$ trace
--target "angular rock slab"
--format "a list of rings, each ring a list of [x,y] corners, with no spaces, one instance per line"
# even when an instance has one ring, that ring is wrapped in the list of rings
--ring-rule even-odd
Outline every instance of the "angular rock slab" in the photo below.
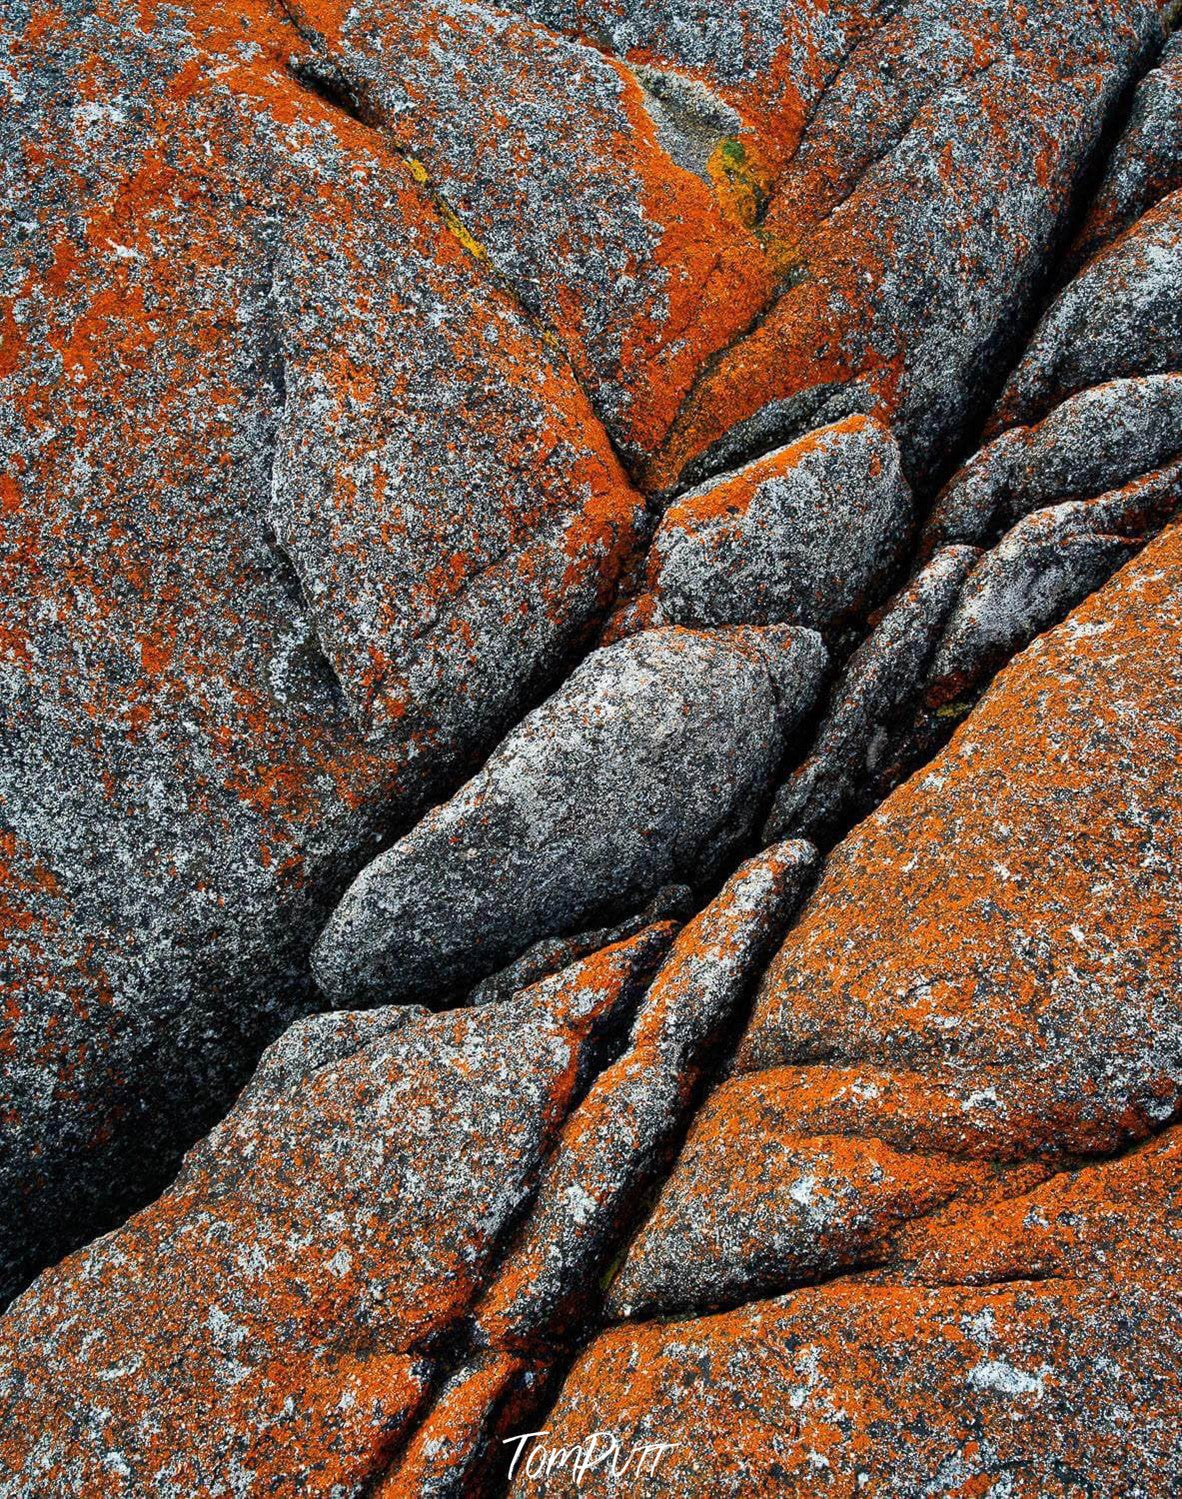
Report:
[[[482,1299],[474,1320],[478,1339],[494,1349],[519,1353],[572,1336],[595,1306],[597,1286],[635,1216],[637,1205],[656,1179],[693,1105],[696,1088],[708,1067],[711,1047],[721,1044],[728,1025],[757,982],[766,958],[815,876],[816,851],[805,842],[785,843],[745,862],[708,907],[680,935],[638,1013],[622,1056],[598,1076],[583,1102],[568,1121],[548,1161],[529,1217],[511,1246],[494,1284]]]
[[[1051,255],[1108,114],[1164,33],[1159,6],[1149,0],[1093,0],[1066,9],[1054,0],[1016,8],[1006,0],[924,0],[875,30],[856,47],[824,99],[774,197],[762,230],[775,241],[786,289],[753,331],[709,367],[686,402],[655,470],[668,485],[735,425],[777,402],[789,441],[794,406],[804,412],[826,386],[859,386],[894,428],[911,478],[942,462],[964,432],[1048,270]]]
[[[1116,238],[1159,201],[1182,186],[1182,35],[1176,34],[1168,40],[1156,65],[1137,86],[1127,124],[1108,160],[1103,177],[1089,207],[1087,217],[1072,252],[1072,259],[1079,265]]]
[[[882,593],[900,557],[911,524],[912,496],[901,471],[898,448],[886,427],[861,415],[821,429],[729,475],[678,498],[665,514],[653,538],[646,574],[651,623],[697,626],[788,623],[825,630]]]
[[[505,963],[541,937],[579,929],[605,908],[636,906],[667,881],[717,859],[749,829],[793,732],[819,694],[827,654],[816,633],[791,627],[710,632],[654,630],[591,653],[558,691],[511,732],[476,777],[358,875],[319,939],[313,956],[317,980],[337,1003],[362,995],[378,999],[446,991]]]
[[[1039,420],[1066,398],[1090,387],[1123,377],[1182,371],[1182,192],[1180,188],[1154,205],[1123,234],[1090,260],[1055,300],[1036,329],[1023,358],[1007,384],[991,420],[990,432]]]
[[[342,0],[329,4],[296,2],[291,12],[311,32],[370,120],[380,126],[440,192],[466,241],[495,268],[532,314],[544,319],[624,453],[638,463],[658,447],[701,364],[740,333],[772,293],[773,277],[760,243],[741,220],[720,164],[728,152],[745,160],[743,124],[729,107],[705,93],[688,126],[644,88],[635,73],[600,52],[527,20],[466,0]]]
[[[1069,1185],[1057,1179],[1014,1201],[1000,1228],[992,1269],[1009,1284],[956,1284],[957,1272],[988,1274],[992,1219],[945,1225],[934,1236],[916,1286],[890,1275],[843,1281],[716,1317],[626,1327],[603,1334],[580,1356],[546,1422],[549,1451],[608,1432],[616,1445],[613,1472],[609,1440],[600,1443],[601,1462],[575,1485],[568,1464],[545,1472],[545,1454],[516,1475],[514,1495],[711,1493],[716,1494],[854,1492],[866,1487],[904,1494],[998,1492],[1066,1495],[1085,1481],[1103,1491],[1166,1498],[1182,1482],[1180,1278],[1177,1273],[1178,1180],[1164,1147],[1142,1153],[1143,1167],[1120,1181],[1121,1166],[1085,1170]],[[645,1443],[669,1443],[659,1458],[638,1461]]]
[[[469,1306],[503,1231],[526,1203],[542,1156],[595,1064],[604,1035],[628,1016],[673,935],[659,926],[594,956],[501,1005],[437,1015],[401,1010],[312,1018],[276,1045],[228,1118],[190,1154],[173,1189],[122,1228],[43,1274],[0,1322],[0,1494],[70,1496],[214,1493],[231,1478],[239,1494],[350,1495],[382,1474],[434,1371],[427,1346]]]
[[[37,1268],[140,1203],[175,1171],[180,1149],[212,1124],[283,1021],[311,1004],[306,956],[312,935],[390,817],[407,817],[465,753],[486,749],[591,622],[637,505],[583,396],[379,136],[297,83],[288,66],[308,51],[273,7],[246,3],[113,14],[80,4],[30,18],[26,37],[10,18],[23,102],[4,117],[18,235],[4,269],[3,534],[0,538],[1,856],[9,895],[1,915],[12,994],[3,1022],[1,1193],[15,1206],[0,1228],[0,1300]],[[380,753],[368,748],[350,711],[394,729]],[[394,490],[395,480],[436,503],[430,521]],[[419,421],[408,437],[390,402]],[[305,584],[274,542],[279,529]]]
[[[1080,1113],[1124,1119],[1131,1131],[1159,1114],[1182,1085],[1178,1062],[1182,1025],[1177,1006],[1182,957],[1178,936],[1180,891],[1171,841],[1180,812],[1175,760],[1182,738],[1177,641],[1182,638],[1182,531],[1170,528],[1063,624],[1040,638],[1000,676],[940,757],[897,792],[835,852],[816,895],[770,970],[739,1058],[742,1071],[825,1058],[917,1068],[947,1062],[978,1071],[1050,1072],[1077,1095]]]
[[[1032,511],[1064,502],[1098,497],[1160,469],[1182,454],[1182,374],[1164,374],[1107,381],[1069,397],[1038,424],[1009,429],[979,450],[943,488],[924,530],[922,544],[926,552],[951,542],[984,545]]]

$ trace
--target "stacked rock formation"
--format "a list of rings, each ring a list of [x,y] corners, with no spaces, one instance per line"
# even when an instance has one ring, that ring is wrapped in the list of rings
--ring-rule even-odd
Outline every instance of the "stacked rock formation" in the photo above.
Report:
[[[1172,1496],[1182,1489],[1182,800],[1182,61],[1174,0],[760,0],[714,7],[687,0],[181,0],[169,6],[23,0],[0,18],[8,248],[0,288],[0,724],[0,1497],[858,1493]]]

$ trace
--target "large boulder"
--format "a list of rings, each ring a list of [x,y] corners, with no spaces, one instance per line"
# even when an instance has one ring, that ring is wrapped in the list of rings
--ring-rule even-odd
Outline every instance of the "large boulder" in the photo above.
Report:
[[[654,630],[591,653],[552,697],[523,720],[470,782],[362,871],[341,901],[315,947],[314,968],[322,988],[338,1003],[445,993],[508,961],[539,938],[587,926],[591,918],[615,906],[639,905],[667,880],[714,865],[750,831],[793,733],[819,695],[827,655],[816,633],[787,626],[710,632]]]
[[[23,99],[1,122],[16,218],[4,270],[2,619],[3,753],[0,757],[0,944],[6,948],[0,1191],[11,1208],[0,1227],[0,1300],[41,1264],[111,1223],[169,1177],[181,1149],[217,1118],[282,1020],[312,1005],[307,949],[335,899],[392,820],[407,820],[536,697],[592,624],[630,547],[639,504],[570,371],[458,239],[446,217],[379,136],[301,84],[291,70],[310,52],[276,8],[262,4],[103,12],[80,2],[6,17]]]
[[[549,1144],[601,1061],[612,1032],[626,1022],[673,933],[655,926],[500,1004],[432,1016],[415,1008],[381,1009],[358,1016],[309,1017],[277,1043],[228,1117],[190,1154],[173,1188],[120,1229],[47,1272],[16,1302],[0,1325],[0,1494],[18,1496],[217,1494],[229,1478],[241,1494],[342,1495],[378,1478],[436,1373],[435,1344],[461,1319],[494,1258],[499,1239],[527,1203]]]

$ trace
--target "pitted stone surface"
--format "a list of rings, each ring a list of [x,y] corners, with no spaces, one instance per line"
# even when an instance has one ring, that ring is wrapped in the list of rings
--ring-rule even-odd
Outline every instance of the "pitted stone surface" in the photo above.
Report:
[[[0,1326],[0,1493],[8,1496],[218,1492],[231,1472],[246,1491],[298,1495],[351,1493],[379,1475],[434,1371],[429,1342],[461,1317],[502,1232],[525,1204],[548,1144],[590,1073],[605,1032],[627,1018],[672,935],[658,926],[576,965],[506,1004],[431,1016],[418,1013],[369,1026],[353,1051],[309,1061],[301,1077],[290,1073],[285,1039],[223,1123],[191,1153],[173,1189],[118,1231],[47,1272],[16,1302]]]
[[[787,627],[706,632],[655,630],[591,653],[562,688],[509,735],[477,776],[359,875],[316,944],[315,969],[321,987],[339,1003],[360,995],[387,1000],[470,981],[503,963],[543,936],[577,929],[616,903],[635,905],[673,877],[693,872],[704,859],[717,860],[749,831],[793,732],[820,694],[826,653],[815,632]]]

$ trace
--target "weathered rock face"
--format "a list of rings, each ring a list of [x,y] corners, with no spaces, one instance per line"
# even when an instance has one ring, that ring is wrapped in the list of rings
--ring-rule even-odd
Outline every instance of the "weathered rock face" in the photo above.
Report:
[[[856,45],[826,93],[775,193],[763,227],[776,241],[787,278],[784,291],[756,329],[708,368],[683,408],[658,469],[666,483],[739,421],[772,402],[784,403],[784,422],[822,386],[859,384],[890,417],[912,472],[943,462],[989,386],[989,374],[1028,310],[1108,113],[1162,31],[1158,5],[1099,0],[1067,9],[1051,1],[1019,7],[1002,0],[909,5]]]
[[[551,30],[465,0],[371,0],[355,3],[298,0],[291,8],[362,109],[430,178],[472,242],[532,311],[547,320],[621,447],[637,462],[660,444],[700,363],[738,335],[772,293],[772,272],[728,185],[727,154],[745,162],[747,129],[733,109],[701,88],[693,97],[690,121],[660,102],[661,87],[588,46],[557,36]]]
[[[311,1018],[269,1055],[234,1111],[190,1156],[173,1189],[120,1230],[49,1272],[8,1314],[0,1375],[0,1493],[90,1496],[155,1492],[214,1493],[235,1472],[241,1485],[290,1494],[351,1492],[380,1473],[432,1377],[431,1343],[463,1314],[500,1235],[525,1203],[548,1144],[588,1077],[598,1043],[629,1014],[672,933],[656,926],[501,1004],[436,1017],[414,1009],[379,1010],[352,1020]],[[65,1400],[71,1413],[64,1425],[53,1416]]]
[[[720,858],[749,832],[792,733],[818,697],[825,663],[825,649],[814,632],[784,627],[713,632],[651,631],[592,653],[559,691],[511,733],[476,777],[358,875],[317,944],[314,969],[322,988],[339,1003],[358,997],[394,1000],[425,989],[439,994],[495,968],[544,935],[576,930],[613,905],[640,904],[668,879]]]
[[[113,1230],[40,1274],[0,1319],[0,1499],[214,1495],[384,1499],[550,1493],[1176,1494],[1182,1487],[1182,1016],[1179,759],[1182,748],[1182,338],[1179,333],[1179,0],[743,0],[233,0],[136,7],[21,0],[0,23],[1,155],[10,204],[0,282],[0,1299],[101,1227]]]
[[[1001,398],[993,422],[994,429],[1038,420],[1064,399],[1089,387],[1121,377],[1182,370],[1182,193],[1181,189],[1161,200],[1104,250],[1094,256],[1048,310]]]
[[[794,623],[824,630],[883,592],[901,555],[911,522],[911,495],[901,472],[897,447],[887,428],[860,415],[821,430],[678,499],[665,513],[649,552],[646,594],[635,610],[652,624],[711,626],[750,623]]]
[[[6,117],[19,230],[6,274],[3,670],[5,751],[0,771],[7,955],[1,1182],[13,1209],[0,1230],[0,1292],[156,1182],[179,1146],[214,1119],[281,1016],[308,1005],[307,948],[328,906],[390,815],[411,808],[460,751],[492,742],[591,621],[628,549],[637,504],[581,391],[376,135],[298,86],[287,64],[300,39],[266,7],[246,4],[111,21],[84,7],[38,15],[14,42],[24,104]],[[362,738],[371,723],[391,735],[379,753]]]

